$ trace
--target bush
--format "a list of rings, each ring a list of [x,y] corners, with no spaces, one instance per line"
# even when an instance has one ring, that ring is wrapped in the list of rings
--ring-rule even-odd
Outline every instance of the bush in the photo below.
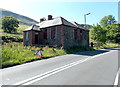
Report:
[[[107,37],[108,41],[109,42],[116,43],[120,44],[120,23],[116,23],[118,24],[112,24],[106,27],[108,27]]]
[[[93,26],[90,30],[90,36],[92,40],[97,42],[101,44],[105,44],[107,39],[106,32],[107,32],[106,29],[105,30],[102,26],[98,25],[97,26]]]

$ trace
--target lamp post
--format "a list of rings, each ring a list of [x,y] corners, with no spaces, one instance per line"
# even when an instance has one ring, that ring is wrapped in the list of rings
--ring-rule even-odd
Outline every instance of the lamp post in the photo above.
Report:
[[[84,14],[84,18],[85,24],[85,30],[86,28],[86,15],[92,14],[90,13],[86,13],[88,14]]]

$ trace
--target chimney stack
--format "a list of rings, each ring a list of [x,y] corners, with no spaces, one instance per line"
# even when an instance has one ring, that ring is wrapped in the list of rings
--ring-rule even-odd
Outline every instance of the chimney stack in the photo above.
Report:
[[[44,21],[44,19],[42,17],[40,20],[40,23]]]
[[[48,20],[52,20],[52,15],[48,15]]]

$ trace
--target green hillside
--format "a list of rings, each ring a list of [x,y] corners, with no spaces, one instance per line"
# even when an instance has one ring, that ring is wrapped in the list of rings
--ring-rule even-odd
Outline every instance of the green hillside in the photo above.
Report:
[[[2,17],[7,16],[11,16],[16,18],[19,22],[21,25],[28,25],[28,26],[38,23],[38,22],[33,19],[30,18],[16,13],[10,11],[0,8],[0,20],[1,18]]]
[[[7,36],[5,35],[14,36],[18,36],[22,37],[23,36],[22,33],[23,35],[23,30],[24,30],[34,24],[35,24],[39,23],[33,19],[30,18],[16,13],[10,11],[0,8],[0,36]],[[5,16],[11,16],[16,18],[19,22],[19,27],[17,29],[17,34],[12,34],[3,32],[2,28],[1,30],[2,24],[2,20],[1,22],[3,16],[4,17]]]

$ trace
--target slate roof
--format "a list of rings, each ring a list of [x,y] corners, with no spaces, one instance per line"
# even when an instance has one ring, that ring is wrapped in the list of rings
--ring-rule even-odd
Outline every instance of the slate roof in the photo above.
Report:
[[[35,25],[33,25],[27,29],[26,29],[23,31],[34,30],[40,31],[40,29],[54,26],[59,25],[66,25],[71,27],[85,29],[78,24],[79,23],[74,22],[70,22],[65,19],[62,17],[56,17],[58,18],[54,18],[51,20],[47,20]]]
[[[40,27],[36,25],[33,25],[28,28],[23,31],[34,30],[40,31]]]
[[[78,28],[86,30],[86,29],[79,24],[75,22],[70,22],[73,24]]]
[[[62,17],[59,17],[55,18],[51,20],[44,21],[38,24],[35,24],[41,27],[39,28],[44,28],[58,25],[63,25],[61,24],[73,27],[77,27],[76,26],[72,24],[73,23],[67,21],[67,20]]]

